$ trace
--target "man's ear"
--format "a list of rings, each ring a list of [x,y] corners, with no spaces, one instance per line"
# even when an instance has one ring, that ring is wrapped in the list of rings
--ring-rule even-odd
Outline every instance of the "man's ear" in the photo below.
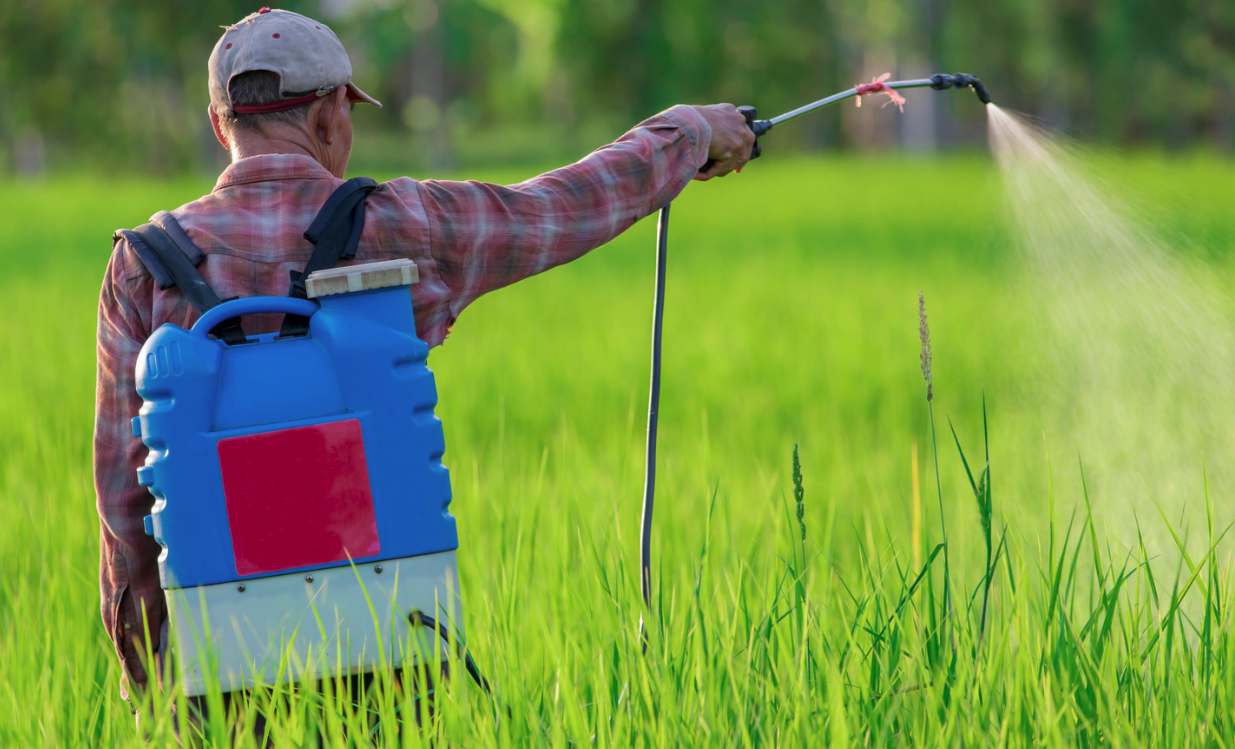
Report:
[[[220,126],[220,120],[219,116],[214,109],[212,105],[208,105],[208,112],[212,127],[218,141],[229,152],[231,148],[226,138],[222,132]]]
[[[348,106],[346,85],[337,89],[328,96],[319,104],[316,118],[315,129],[318,138],[327,145],[332,145],[339,129],[341,118],[345,116],[343,110]]]

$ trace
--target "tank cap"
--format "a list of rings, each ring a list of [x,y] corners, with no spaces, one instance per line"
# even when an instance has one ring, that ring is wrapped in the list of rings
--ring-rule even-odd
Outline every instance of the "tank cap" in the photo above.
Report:
[[[418,281],[418,269],[411,259],[397,259],[387,261],[375,262],[315,271],[306,280],[306,296],[311,299],[323,296],[393,287],[410,285]]]

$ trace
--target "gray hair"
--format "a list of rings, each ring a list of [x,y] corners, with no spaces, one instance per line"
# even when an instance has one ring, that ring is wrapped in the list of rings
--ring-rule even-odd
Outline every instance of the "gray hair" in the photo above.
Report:
[[[231,79],[228,88],[229,96],[233,105],[263,104],[279,101],[281,96],[279,75],[271,71],[257,70],[238,74]],[[292,124],[302,123],[306,119],[308,103],[295,108],[276,112],[226,115],[220,112],[220,129],[230,141],[237,131],[257,132],[262,124],[280,122]]]

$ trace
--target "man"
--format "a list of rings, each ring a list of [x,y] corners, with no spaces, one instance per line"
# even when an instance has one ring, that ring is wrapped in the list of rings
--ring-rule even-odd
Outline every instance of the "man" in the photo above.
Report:
[[[440,345],[463,308],[482,295],[584,255],[672,200],[692,178],[705,180],[738,170],[747,159],[755,139],[735,107],[728,105],[676,106],[654,117],[579,162],[513,186],[403,178],[382,184],[369,195],[356,263],[411,257],[420,272],[412,293],[417,332],[430,346]],[[350,110],[354,103],[380,105],[351,82],[351,65],[343,46],[328,27],[298,14],[265,8],[224,31],[209,60],[210,120],[218,140],[233,159],[210,194],[171,213],[207,258],[198,270],[221,298],[286,294],[289,272],[302,270],[313,248],[302,234],[333,190],[342,183],[353,140]],[[129,428],[142,403],[135,390],[135,361],[146,338],[164,322],[190,327],[198,315],[177,287],[161,290],[129,241],[118,232],[101,291],[98,330],[98,370],[94,465],[101,529],[102,618],[123,666],[122,687],[144,688],[149,678],[142,657],[148,651],[160,654],[167,645],[166,608],[158,577],[158,544],[143,532],[143,519],[154,502],[135,474],[147,451]],[[256,315],[243,321],[249,333],[277,330],[278,315]]]

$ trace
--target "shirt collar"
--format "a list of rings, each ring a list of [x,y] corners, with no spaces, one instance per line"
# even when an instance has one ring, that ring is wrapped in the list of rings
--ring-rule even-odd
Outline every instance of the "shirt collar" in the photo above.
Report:
[[[310,156],[298,154],[265,154],[242,159],[229,165],[218,178],[214,191],[240,184],[258,182],[294,179],[298,180],[311,179],[335,179],[333,175]]]

